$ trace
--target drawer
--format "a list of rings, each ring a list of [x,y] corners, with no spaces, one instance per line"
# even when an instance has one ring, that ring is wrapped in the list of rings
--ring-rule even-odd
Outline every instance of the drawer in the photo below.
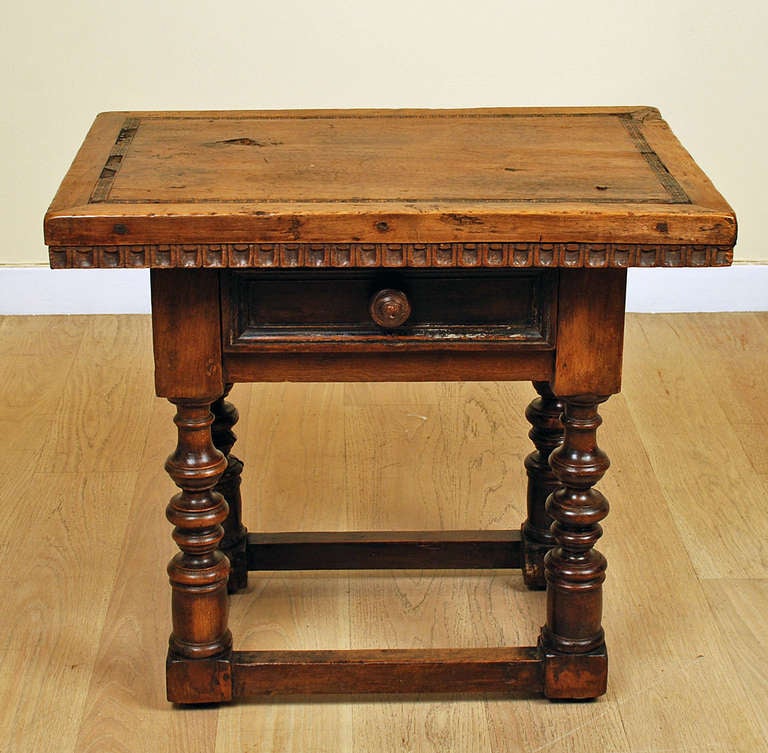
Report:
[[[224,351],[232,353],[273,351],[286,352],[370,352],[394,350],[414,351],[427,350],[553,349],[557,270],[449,270],[405,270],[394,272],[378,270],[301,270],[223,272]]]

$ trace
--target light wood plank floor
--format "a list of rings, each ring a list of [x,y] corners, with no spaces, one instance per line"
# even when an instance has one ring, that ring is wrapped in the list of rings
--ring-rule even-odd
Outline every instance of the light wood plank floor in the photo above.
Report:
[[[768,321],[768,314],[630,316],[627,327],[624,392],[604,405],[600,441],[614,463],[600,487],[612,503],[601,546],[609,561],[605,614],[611,664],[608,696],[595,702],[575,704],[500,698],[400,697],[269,700],[220,708],[177,709],[164,701],[163,664],[169,621],[169,597],[164,567],[173,550],[163,510],[174,489],[161,464],[175,444],[171,406],[153,397],[150,328],[147,317],[0,318],[0,522],[0,752],[166,752],[415,751],[639,753],[768,751]],[[246,522],[252,530],[515,527],[523,520],[523,457],[531,450],[522,410],[534,394],[528,384],[237,385],[232,398],[242,413],[235,453],[246,461]],[[423,647],[532,644],[543,619],[544,595],[525,591],[516,572],[252,574],[248,593],[234,598],[231,621],[238,648]]]

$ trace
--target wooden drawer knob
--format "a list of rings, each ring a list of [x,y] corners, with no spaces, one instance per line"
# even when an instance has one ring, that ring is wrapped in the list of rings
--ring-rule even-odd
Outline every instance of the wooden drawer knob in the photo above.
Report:
[[[382,289],[372,297],[369,306],[369,310],[371,317],[376,324],[384,328],[393,328],[398,327],[405,323],[411,314],[411,306],[405,293],[395,289]]]

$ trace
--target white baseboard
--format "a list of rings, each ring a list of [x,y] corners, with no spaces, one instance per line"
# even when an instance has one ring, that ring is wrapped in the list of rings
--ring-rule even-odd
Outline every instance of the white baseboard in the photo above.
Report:
[[[745,263],[726,268],[668,268],[629,269],[627,297],[627,310],[633,312],[660,313],[684,312],[753,311],[768,311],[768,264],[749,264]]]
[[[52,270],[45,267],[0,267],[0,314],[8,315],[77,314],[129,314],[150,312],[149,272],[145,269],[124,269]]]
[[[55,314],[145,314],[150,312],[149,275],[147,270],[52,270],[42,267],[0,267],[0,315]],[[768,264],[738,264],[726,269],[630,269],[626,309],[633,312],[768,311]]]

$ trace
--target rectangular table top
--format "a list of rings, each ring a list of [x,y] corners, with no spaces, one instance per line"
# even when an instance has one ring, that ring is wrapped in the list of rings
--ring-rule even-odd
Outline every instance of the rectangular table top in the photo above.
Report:
[[[114,112],[99,114],[45,217],[45,237],[54,267],[297,266],[717,266],[730,264],[737,230],[734,213],[670,131],[656,109],[646,108],[171,112]]]

